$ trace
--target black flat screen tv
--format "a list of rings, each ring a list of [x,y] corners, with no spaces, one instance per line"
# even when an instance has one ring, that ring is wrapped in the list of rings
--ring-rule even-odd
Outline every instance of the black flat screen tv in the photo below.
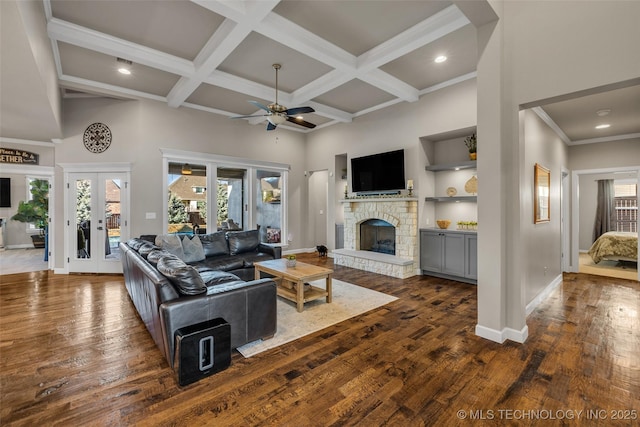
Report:
[[[405,188],[404,159],[404,150],[399,150],[382,153],[361,157],[351,159],[352,191],[358,193],[388,193],[397,192]]]
[[[11,178],[0,178],[0,208],[11,208]]]

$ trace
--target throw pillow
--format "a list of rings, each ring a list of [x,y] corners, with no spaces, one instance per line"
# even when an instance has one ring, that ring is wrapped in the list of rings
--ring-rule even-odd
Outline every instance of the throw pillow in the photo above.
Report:
[[[161,248],[164,249],[182,259],[184,258],[184,252],[181,240],[179,236],[174,234],[157,235],[156,237],[155,244]]]
[[[188,236],[184,236],[182,240],[182,244],[184,255],[183,261],[186,263],[196,262],[201,261],[205,259],[205,255],[204,251],[203,246],[198,236],[192,236],[192,239]]]
[[[170,280],[181,294],[186,295],[196,295],[206,293],[207,289],[202,278],[195,268],[186,264],[181,260],[170,255],[162,258],[158,261],[157,266],[158,271]]]
[[[243,231],[227,232],[227,237],[231,255],[235,255],[247,252],[255,251],[259,244],[259,234],[258,230],[250,230],[248,231]]]
[[[206,257],[210,257],[220,255],[229,255],[229,251],[227,242],[225,232],[222,231],[199,236],[204,249],[205,255]]]

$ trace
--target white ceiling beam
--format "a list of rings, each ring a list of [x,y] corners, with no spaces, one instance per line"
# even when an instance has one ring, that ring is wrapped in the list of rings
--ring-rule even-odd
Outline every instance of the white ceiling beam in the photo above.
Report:
[[[245,1],[235,0],[230,1],[218,0],[190,0],[194,3],[226,18],[228,18],[237,22],[241,20],[245,17],[247,8],[246,9]]]
[[[356,68],[356,57],[353,55],[311,32],[277,14],[272,12],[255,28],[255,31],[278,42],[286,41],[286,46],[336,69],[347,72]]]
[[[377,88],[387,92],[407,102],[416,102],[419,98],[419,90],[397,78],[379,69],[374,69],[358,78]]]
[[[342,85],[357,77],[354,69],[349,72],[344,72],[336,70],[332,70],[332,71],[324,75],[302,87],[292,93],[293,103],[298,104],[304,103],[333,89]]]
[[[357,62],[358,71],[362,73],[366,73],[428,44],[469,24],[470,22],[460,11],[457,7],[452,5],[429,18],[421,22],[383,43],[366,52],[358,57]]]
[[[235,49],[252,31],[255,26],[266,17],[280,0],[264,0],[259,2],[252,2],[245,15],[241,21],[236,23],[227,18],[205,45],[194,61],[196,68],[195,74],[187,78],[183,76],[172,89],[168,96],[168,105],[172,107],[179,107],[197,88]]]
[[[108,96],[112,96],[120,98],[139,99],[149,99],[162,102],[166,102],[166,98],[158,95],[148,93],[125,88],[118,86],[72,76],[62,75],[59,78],[60,85],[67,88],[82,90],[89,90],[94,93],[100,93]]]
[[[330,119],[346,123],[352,122],[353,115],[344,111],[315,102],[309,102],[305,104],[314,108],[316,114],[317,114]]]
[[[266,100],[275,100],[275,89],[271,87],[221,71],[216,70],[203,82],[237,92],[242,93],[255,98]],[[290,94],[279,91],[278,97],[281,104],[284,105],[291,103],[291,96]]]
[[[194,66],[190,61],[153,49],[121,39],[68,22],[53,17],[47,25],[48,36],[52,39],[117,57],[121,57],[137,63],[182,76],[194,74]]]

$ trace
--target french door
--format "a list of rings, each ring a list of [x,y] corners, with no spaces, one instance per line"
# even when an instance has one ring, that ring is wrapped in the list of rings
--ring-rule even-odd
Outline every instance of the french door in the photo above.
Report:
[[[68,183],[68,220],[67,220],[69,248],[68,261],[69,272],[114,273],[122,273],[120,257],[119,241],[129,239],[129,225],[128,188],[129,174],[118,172],[106,172],[104,173],[70,173]]]

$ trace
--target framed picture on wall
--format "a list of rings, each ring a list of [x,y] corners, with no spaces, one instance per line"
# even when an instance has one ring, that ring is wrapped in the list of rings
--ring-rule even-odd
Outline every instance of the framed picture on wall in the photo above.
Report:
[[[536,163],[534,167],[534,224],[550,221],[550,196],[550,170]]]

